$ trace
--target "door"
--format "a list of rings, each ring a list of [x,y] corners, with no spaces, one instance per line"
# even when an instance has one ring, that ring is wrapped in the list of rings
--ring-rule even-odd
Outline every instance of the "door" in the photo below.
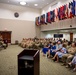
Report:
[[[1,35],[2,33],[3,40],[6,40],[7,38],[8,43],[11,43],[11,31],[0,31]]]
[[[70,33],[70,41],[73,41],[73,33]]]

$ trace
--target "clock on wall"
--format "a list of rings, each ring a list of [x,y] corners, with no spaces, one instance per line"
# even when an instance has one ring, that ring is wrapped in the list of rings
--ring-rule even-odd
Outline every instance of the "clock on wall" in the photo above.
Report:
[[[17,12],[15,12],[14,15],[17,19],[19,17],[19,13]]]

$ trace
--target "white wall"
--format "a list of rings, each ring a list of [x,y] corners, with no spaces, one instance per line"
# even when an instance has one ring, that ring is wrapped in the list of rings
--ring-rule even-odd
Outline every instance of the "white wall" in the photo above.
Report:
[[[70,29],[69,31],[67,30],[60,30],[62,31],[57,30],[59,31],[55,30],[53,31],[42,31],[41,34],[41,38],[54,38],[54,34],[59,34],[57,33],[62,34],[63,34],[63,38],[61,39],[64,39],[65,37],[65,39],[70,41]],[[76,39],[76,30],[73,31],[72,29],[73,37],[73,42],[75,37]]]
[[[4,4],[0,3],[0,18],[11,19],[24,20],[35,21],[35,17],[39,16],[40,15],[40,11],[36,9],[25,7],[18,6],[14,5]],[[19,17],[17,18],[14,17],[14,13],[17,12],[19,13]]]
[[[32,38],[36,36],[36,30],[35,21],[35,17],[39,16],[40,14],[40,10],[35,9],[26,7],[17,6],[13,5],[5,4],[0,3],[0,30],[3,30],[1,31],[5,30],[5,27],[8,31],[12,31],[12,38],[11,39],[13,40],[11,40],[13,44],[15,41],[15,40],[19,40],[19,43],[22,39],[23,38]],[[14,17],[14,13],[17,12],[19,13],[19,17],[17,18]]]
[[[58,34],[58,32],[57,31],[51,32],[52,31],[48,31],[46,32],[41,32],[41,37],[44,38],[54,38],[54,34]],[[70,40],[70,35],[71,34],[67,33],[62,32],[64,33],[59,32],[59,34],[63,34],[63,38],[62,39],[66,38],[64,39],[69,40]]]

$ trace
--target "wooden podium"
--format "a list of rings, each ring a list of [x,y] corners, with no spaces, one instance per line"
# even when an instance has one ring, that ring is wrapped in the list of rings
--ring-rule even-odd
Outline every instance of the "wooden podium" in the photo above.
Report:
[[[22,51],[18,56],[18,75],[41,75],[39,74],[40,70],[40,54],[39,50],[28,50],[26,49]]]

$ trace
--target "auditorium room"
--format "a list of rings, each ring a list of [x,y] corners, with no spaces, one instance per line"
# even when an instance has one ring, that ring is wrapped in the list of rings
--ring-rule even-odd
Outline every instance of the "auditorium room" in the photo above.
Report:
[[[0,0],[0,75],[76,75],[76,0]]]

